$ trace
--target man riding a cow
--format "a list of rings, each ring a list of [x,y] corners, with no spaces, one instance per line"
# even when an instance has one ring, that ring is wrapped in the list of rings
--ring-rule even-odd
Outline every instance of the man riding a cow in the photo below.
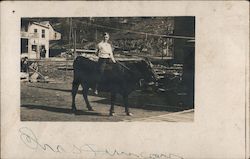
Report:
[[[108,43],[108,41],[110,37],[108,33],[106,31],[103,35],[103,39],[99,44],[98,42],[97,49],[97,53],[96,53],[99,58],[98,63],[98,70],[99,74],[97,78],[97,81],[94,93],[97,94],[98,94],[98,85],[99,83],[102,79],[104,72],[104,70],[107,64],[112,63],[116,63],[115,59],[114,58],[112,48],[110,43]]]
[[[79,56],[75,59],[73,64],[74,72],[74,78],[72,84],[72,112],[75,113],[77,112],[77,108],[75,102],[75,98],[80,84],[82,87],[82,94],[86,104],[88,111],[94,111],[88,99],[88,94],[89,88],[94,89],[96,94],[100,91],[106,92],[110,92],[110,102],[111,106],[109,111],[109,115],[112,116],[115,114],[114,107],[117,93],[121,95],[123,99],[123,103],[125,110],[126,115],[130,116],[133,114],[129,111],[129,107],[128,98],[129,94],[140,87],[140,81],[144,80],[146,84],[156,80],[155,72],[153,70],[149,61],[145,59],[138,58],[138,60],[126,61],[127,62],[116,61],[114,58],[112,48],[108,42],[109,38],[109,33],[104,33],[102,42],[99,43],[97,47],[98,49],[97,54],[99,58],[98,62],[95,61],[83,56]],[[105,71],[105,76],[103,75]]]

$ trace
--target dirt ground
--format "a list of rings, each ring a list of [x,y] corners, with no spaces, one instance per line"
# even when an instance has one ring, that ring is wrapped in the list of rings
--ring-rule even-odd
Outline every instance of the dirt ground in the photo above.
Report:
[[[21,82],[21,120],[24,121],[92,121],[104,122],[121,121],[140,121],[140,119],[144,119],[161,116],[167,115],[176,112],[182,111],[182,110],[169,106],[163,108],[150,105],[149,103],[155,103],[159,102],[164,103],[164,100],[159,100],[156,96],[138,91],[133,92],[129,97],[130,110],[133,114],[133,116],[126,116],[122,104],[121,99],[119,96],[115,104],[115,116],[110,117],[109,115],[110,101],[109,94],[105,93],[101,93],[97,96],[90,91],[89,100],[91,104],[95,111],[88,111],[87,109],[81,93],[81,86],[76,97],[76,105],[78,110],[77,115],[71,113],[71,83],[67,81],[62,82],[52,83],[37,83]],[[191,116],[189,112],[189,118],[184,120],[189,121],[193,119],[193,114],[191,111]]]

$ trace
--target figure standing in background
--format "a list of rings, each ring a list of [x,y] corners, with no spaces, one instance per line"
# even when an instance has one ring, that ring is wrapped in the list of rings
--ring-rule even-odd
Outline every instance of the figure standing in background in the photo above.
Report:
[[[27,73],[28,71],[28,58],[26,57],[24,58],[22,58],[21,61],[21,72],[23,72]]]

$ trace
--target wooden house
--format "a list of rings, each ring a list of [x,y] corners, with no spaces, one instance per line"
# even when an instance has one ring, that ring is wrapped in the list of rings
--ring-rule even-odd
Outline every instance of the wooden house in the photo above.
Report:
[[[61,39],[61,35],[60,33],[55,31],[49,21],[45,21],[43,22],[34,22],[30,23],[26,26],[22,26],[21,29],[21,57],[27,57],[30,59],[34,59],[49,58],[49,41],[52,40],[59,40]]]

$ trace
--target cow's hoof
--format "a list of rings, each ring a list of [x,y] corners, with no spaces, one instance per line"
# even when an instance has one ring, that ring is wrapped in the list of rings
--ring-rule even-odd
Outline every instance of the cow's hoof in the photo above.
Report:
[[[88,107],[88,111],[94,111],[94,109],[92,107]]]
[[[72,108],[71,111],[72,114],[76,114],[77,110],[76,108]]]
[[[129,112],[126,112],[126,115],[129,116],[133,116],[133,114]]]
[[[110,112],[109,115],[110,116],[115,116],[115,113],[114,112]]]

